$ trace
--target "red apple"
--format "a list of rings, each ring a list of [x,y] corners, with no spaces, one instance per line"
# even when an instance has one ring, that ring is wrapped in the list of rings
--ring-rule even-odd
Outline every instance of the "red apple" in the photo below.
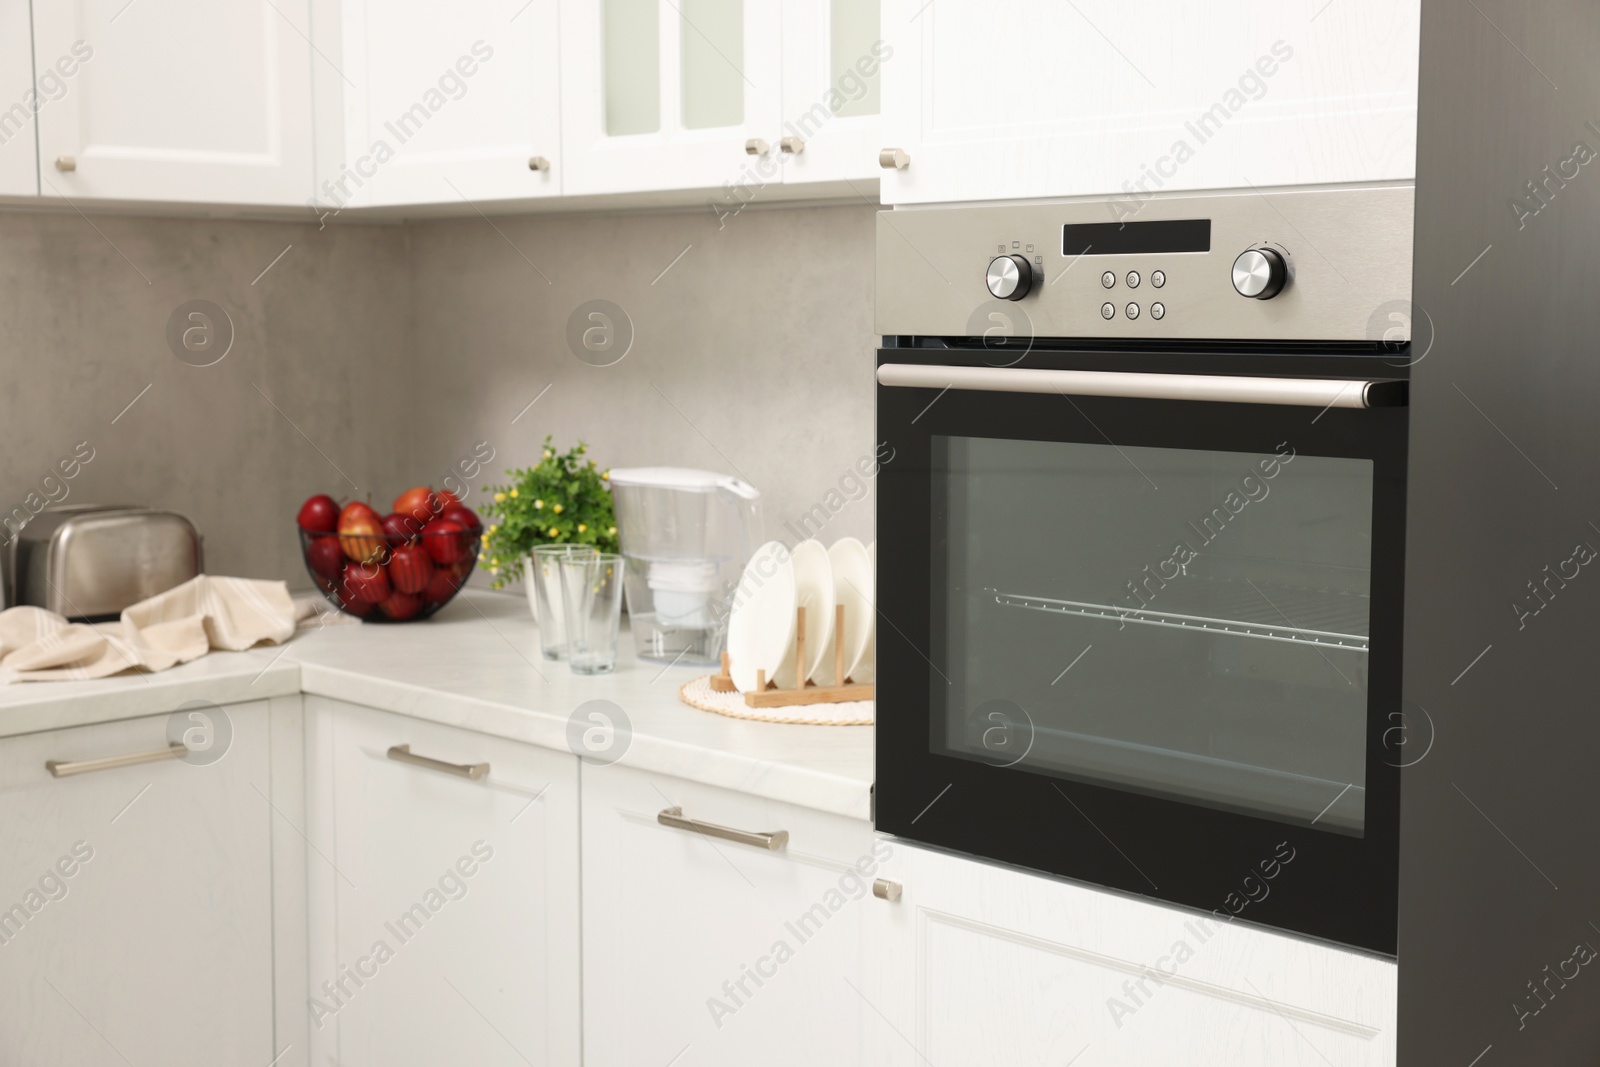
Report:
[[[317,533],[333,533],[336,529],[340,514],[339,505],[327,494],[319,494],[306,499],[297,516],[297,522],[300,528]]]
[[[345,554],[351,559],[361,563],[371,562],[379,558],[385,547],[381,520],[375,511],[365,503],[353,502],[347,504],[340,514],[337,528]]]
[[[462,584],[463,578],[447,569],[436,569],[429,580],[424,596],[429,603],[442,603],[452,598]]]
[[[435,516],[439,506],[437,498],[429,487],[419,486],[407,490],[395,499],[393,506],[393,512],[410,516],[420,523],[425,523]]]
[[[381,526],[391,549],[415,542],[424,524],[408,514],[396,512],[382,518]]]
[[[430,522],[423,528],[423,544],[435,562],[442,565],[448,565],[457,562],[470,553],[469,537],[460,523],[440,518]]]
[[[448,508],[461,505],[462,501],[454,492],[447,490],[441,490],[436,495],[437,502],[438,506],[436,510],[440,515]]]
[[[306,550],[307,561],[317,575],[332,582],[338,581],[345,563],[345,556],[339,537],[330,535],[315,538]]]
[[[378,606],[383,614],[396,621],[404,621],[417,615],[425,605],[421,596],[400,592],[394,592]]]
[[[482,528],[482,523],[472,510],[460,504],[455,504],[444,509],[440,514],[439,518],[457,523],[465,530],[478,530]]]
[[[341,609],[346,613],[359,618],[367,615],[375,609],[376,605],[370,601],[355,599],[348,600],[341,595],[340,600]]]
[[[430,555],[423,547],[416,545],[405,545],[394,550],[387,568],[390,581],[394,588],[403,594],[420,594],[426,589],[434,571],[434,567]]]
[[[339,593],[341,603],[348,607],[351,602],[362,601],[369,605],[377,604],[388,598],[392,591],[388,577],[383,568],[370,564],[350,566],[346,569]]]

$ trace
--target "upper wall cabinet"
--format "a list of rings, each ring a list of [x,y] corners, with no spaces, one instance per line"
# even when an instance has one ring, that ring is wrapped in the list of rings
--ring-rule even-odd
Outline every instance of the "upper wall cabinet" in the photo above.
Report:
[[[908,203],[1074,195],[1122,195],[1132,210],[1149,194],[1172,190],[1412,178],[1414,174],[1420,0],[1346,0],[1330,5],[1203,5],[1171,0],[1139,5],[1106,0],[1015,0],[1006,4],[929,4],[924,0],[884,0],[883,32],[893,53],[884,82],[884,203]]]
[[[782,7],[783,77],[782,128],[775,137],[784,162],[784,182],[813,182],[876,178],[881,137],[881,69],[893,53],[881,38],[880,0],[784,0]]]
[[[320,107],[344,132],[336,156],[319,165],[318,202],[332,207],[469,202],[550,197],[561,193],[560,74],[557,0],[487,0],[470,4],[442,4],[428,0],[342,0],[339,25],[343,76],[318,74]],[[332,100],[322,100],[321,87],[329,87]]]
[[[780,151],[773,139],[780,125],[783,82],[780,5],[770,0],[561,0],[561,53],[565,62],[562,99],[565,193],[581,194],[716,187],[750,183],[761,158]]]
[[[33,122],[37,96],[31,84],[30,17],[28,0],[0,0],[0,195],[35,195],[38,183],[36,147]]]
[[[154,3],[123,0],[41,0],[34,4],[34,65],[45,100],[38,113],[40,193],[48,196],[252,204],[304,204],[312,185],[311,62],[307,0],[160,0]],[[44,82],[53,78],[62,87],[54,97]]]

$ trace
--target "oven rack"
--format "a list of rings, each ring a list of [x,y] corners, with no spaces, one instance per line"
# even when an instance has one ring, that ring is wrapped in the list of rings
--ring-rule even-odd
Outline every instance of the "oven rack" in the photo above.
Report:
[[[1240,580],[1214,580],[1191,578],[1159,589],[1145,607],[1091,603],[987,590],[999,605],[1108,621],[1184,629],[1366,653],[1368,647],[1367,625],[1369,600],[1366,596]]]

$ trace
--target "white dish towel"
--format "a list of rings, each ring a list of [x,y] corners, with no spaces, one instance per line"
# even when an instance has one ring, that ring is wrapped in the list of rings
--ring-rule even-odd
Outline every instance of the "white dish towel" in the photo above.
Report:
[[[296,633],[297,607],[284,582],[202,575],[124,610],[119,622],[97,624],[75,623],[38,607],[16,607],[0,612],[0,685],[20,681],[96,679],[128,670],[161,671],[197,658],[213,649],[240,651],[264,641],[280,644]]]

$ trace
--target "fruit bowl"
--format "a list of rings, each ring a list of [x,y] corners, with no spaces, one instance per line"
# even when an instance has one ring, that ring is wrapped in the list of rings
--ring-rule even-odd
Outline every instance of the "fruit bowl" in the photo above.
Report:
[[[404,622],[427,618],[452,599],[469,578],[476,561],[476,548],[481,526],[458,532],[416,534],[408,541],[390,545],[392,539],[321,533],[299,529],[303,558],[317,588],[341,611],[374,622]]]
[[[394,512],[382,518],[366,504],[353,501],[341,510],[328,495],[313,496],[303,506],[297,520],[303,559],[316,586],[341,611],[373,622],[404,622],[427,618],[450,601],[466,582],[475,565],[482,526],[476,515],[451,494],[438,494],[419,486],[396,499]]]

